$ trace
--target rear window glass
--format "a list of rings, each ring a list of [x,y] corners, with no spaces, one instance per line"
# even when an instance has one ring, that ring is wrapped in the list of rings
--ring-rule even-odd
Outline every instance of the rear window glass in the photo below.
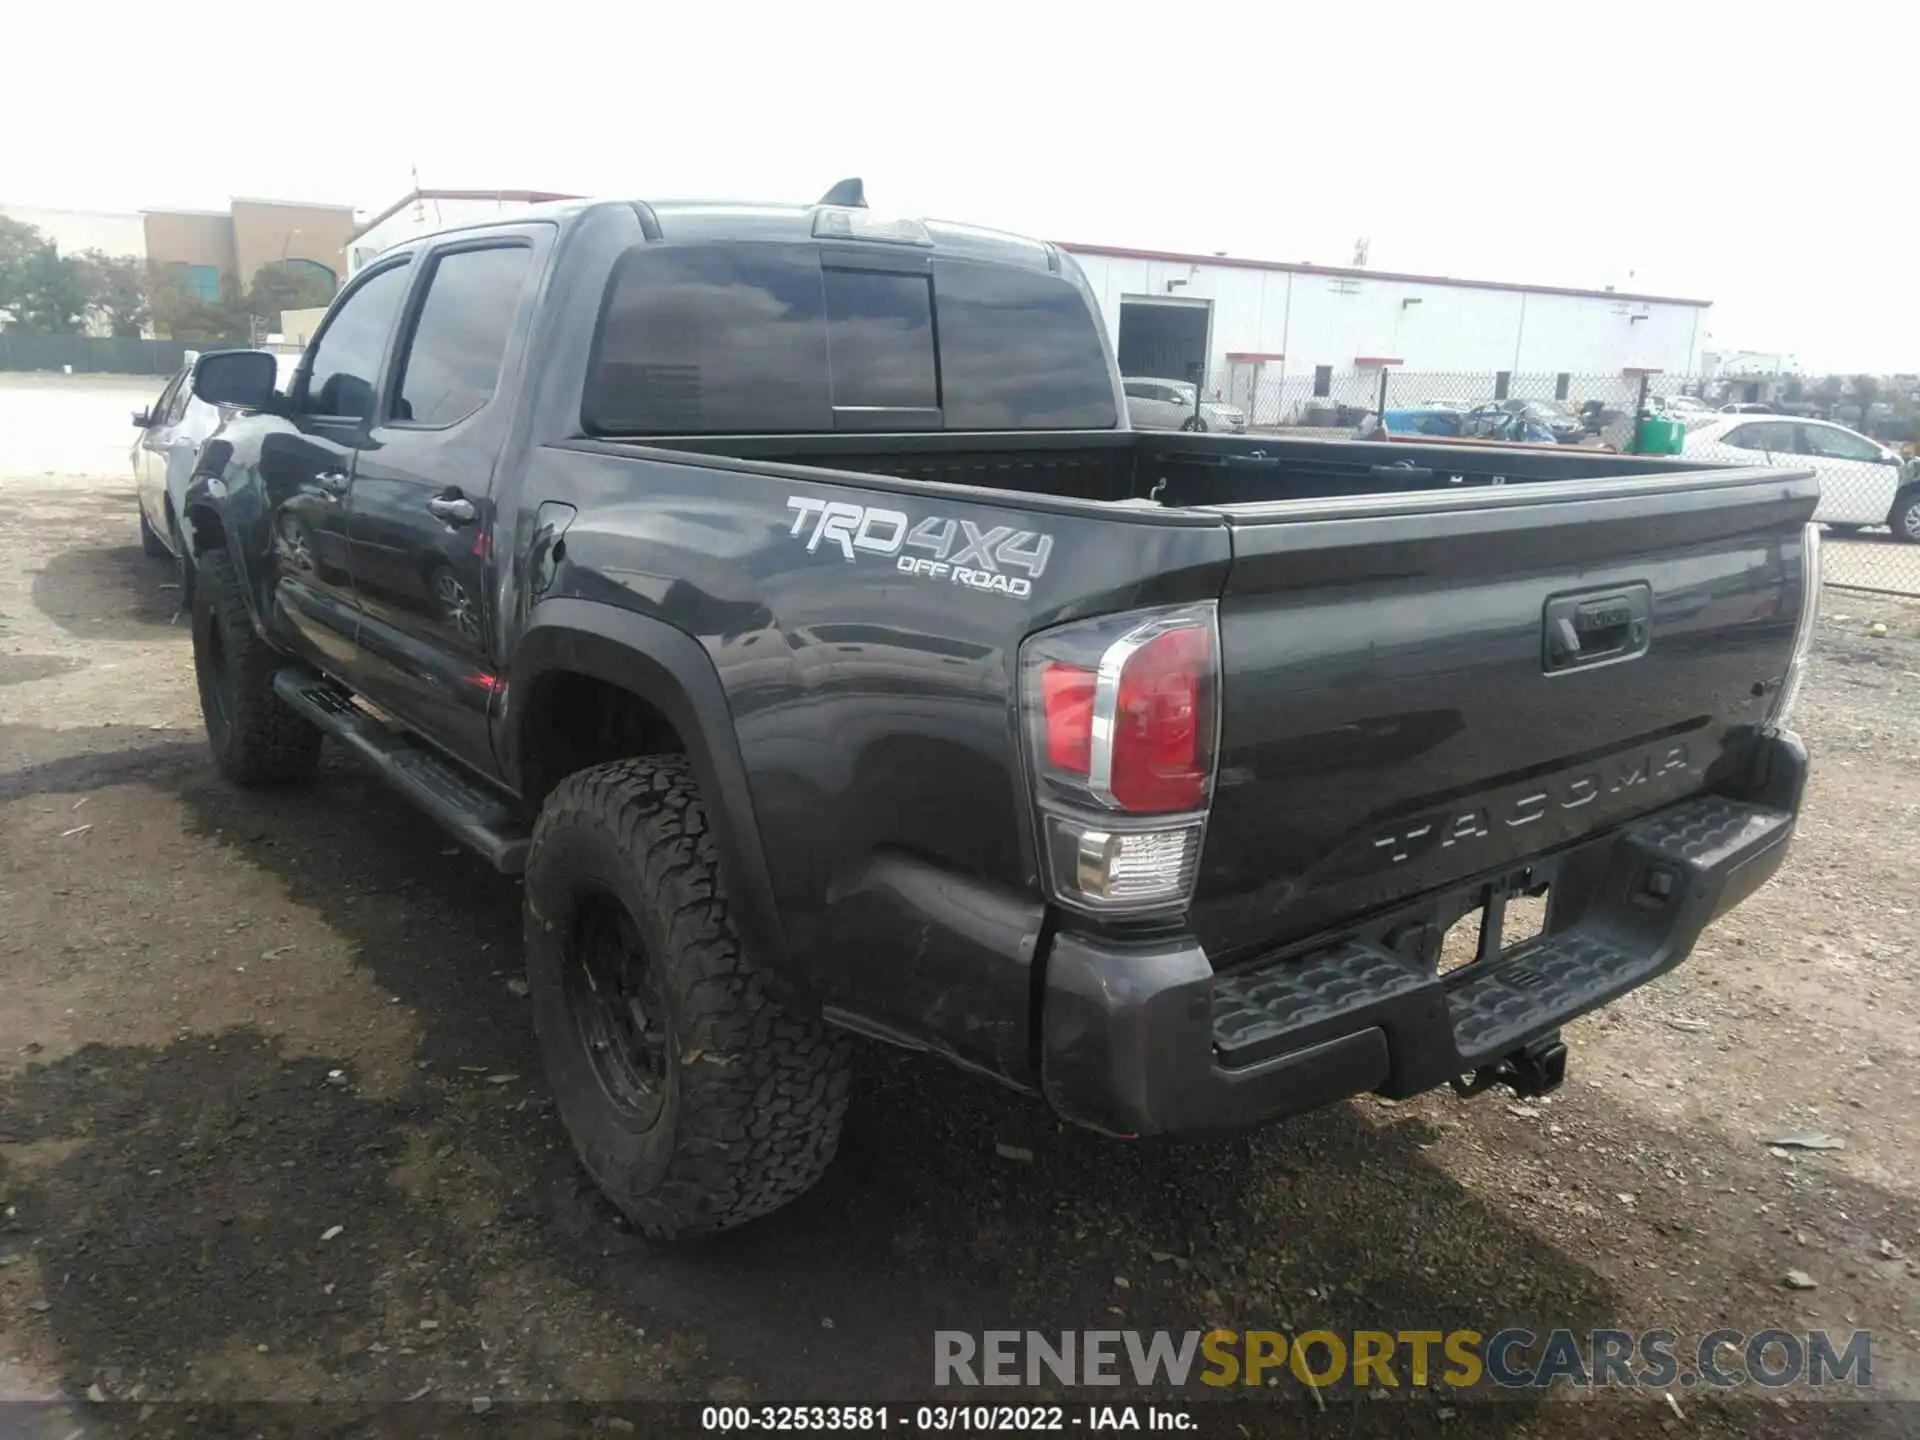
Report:
[[[829,332],[833,405],[840,408],[891,407],[936,408],[939,404],[935,363],[931,284],[927,275],[831,269],[823,271],[824,293]]]
[[[1095,318],[1079,290],[1065,278],[1048,273],[995,265],[936,260],[935,284],[945,419],[947,429],[1107,429],[1118,423],[1111,377]]]
[[[653,434],[810,431],[832,428],[818,251],[813,246],[743,243],[680,247],[650,246],[630,250],[615,267],[586,387],[584,414],[590,428],[608,433]]]
[[[1077,288],[1059,275],[936,257],[929,274],[823,262],[817,246],[744,242],[637,246],[616,263],[587,375],[582,417],[589,430],[610,434],[704,434],[826,432],[837,429],[1006,429],[1111,428],[1118,422],[1109,371],[1095,317]]]

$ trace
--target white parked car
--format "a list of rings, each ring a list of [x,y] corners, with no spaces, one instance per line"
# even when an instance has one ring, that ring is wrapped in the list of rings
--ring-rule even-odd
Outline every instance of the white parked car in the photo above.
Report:
[[[1893,448],[1832,422],[1791,417],[1727,414],[1686,434],[1682,452],[1690,457],[1732,463],[1805,465],[1818,473],[1822,496],[1813,518],[1844,532],[1887,523],[1898,540],[1920,544],[1920,484],[1910,478],[1900,455]]]
[[[1651,397],[1650,405],[1671,419],[1676,420],[1689,429],[1722,418],[1721,413],[1696,397],[1685,395],[1671,395],[1662,397]]]
[[[1247,423],[1245,414],[1238,407],[1215,401],[1200,401],[1196,416],[1196,391],[1192,383],[1156,378],[1124,378],[1123,382],[1130,423],[1136,429],[1180,430],[1243,433]]]
[[[222,411],[192,394],[192,376],[199,352],[188,351],[182,369],[174,375],[153,405],[136,413],[132,419],[137,431],[130,455],[139,507],[139,526],[144,551],[149,557],[182,559],[176,519],[202,445],[222,424]],[[277,353],[278,387],[284,394],[301,357],[298,353]]]

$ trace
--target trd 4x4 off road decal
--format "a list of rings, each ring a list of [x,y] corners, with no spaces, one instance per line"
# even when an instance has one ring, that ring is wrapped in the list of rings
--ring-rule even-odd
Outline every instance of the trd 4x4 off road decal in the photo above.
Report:
[[[848,563],[863,553],[894,558],[896,569],[907,574],[1026,599],[1044,571],[1053,546],[1052,535],[1005,526],[980,527],[970,520],[929,516],[914,524],[906,513],[892,509],[791,495],[785,504],[794,514],[790,535],[805,538],[808,552],[836,548]]]

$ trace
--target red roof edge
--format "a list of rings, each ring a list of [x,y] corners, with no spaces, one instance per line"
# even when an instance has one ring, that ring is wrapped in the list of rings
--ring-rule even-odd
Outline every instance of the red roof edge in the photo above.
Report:
[[[533,204],[582,198],[571,193],[523,190],[482,190],[416,189],[403,196],[353,231],[347,239],[348,245],[410,204],[425,200],[469,200],[510,202]]]
[[[1622,375],[1631,377],[1660,375],[1665,371],[1659,367],[1637,367],[1629,366],[1622,369]]]
[[[1285,359],[1284,353],[1278,352],[1261,352],[1232,351],[1226,352],[1225,357],[1229,362],[1236,361],[1251,361],[1255,362],[1276,361],[1281,361]]]
[[[1072,242],[1054,242],[1070,253],[1109,257],[1305,274],[1336,278],[1367,279],[1524,293],[1708,308],[1714,303],[1710,300],[1581,288],[1540,285],[1325,266],[1299,262],[1283,262],[1233,257],[1148,250],[1107,245]]]
[[[1383,367],[1400,365],[1404,363],[1402,359],[1397,357],[1355,356],[1353,363],[1357,366],[1364,366]]]

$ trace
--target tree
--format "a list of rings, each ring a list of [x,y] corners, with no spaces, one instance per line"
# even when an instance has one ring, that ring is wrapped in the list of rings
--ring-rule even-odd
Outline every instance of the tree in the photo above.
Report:
[[[119,338],[137,338],[142,335],[151,311],[146,268],[135,256],[111,256],[93,248],[76,257],[86,270],[91,316],[112,335]]]
[[[1868,411],[1879,395],[1880,383],[1876,376],[1860,373],[1852,378],[1852,393],[1853,401],[1860,409],[1860,422],[1863,428],[1869,417]]]
[[[197,344],[235,341],[244,343],[250,340],[246,306],[238,294],[238,286],[231,274],[222,277],[220,298],[208,301],[187,285],[187,267],[178,263],[155,268],[149,275],[150,310],[155,328],[171,339]]]
[[[76,257],[61,256],[53,243],[42,243],[27,261],[18,300],[12,309],[23,327],[48,333],[69,334],[83,330],[91,299],[89,267]]]
[[[284,310],[324,307],[331,301],[335,288],[331,277],[312,264],[295,261],[278,261],[262,266],[255,274],[246,301],[247,312],[260,320],[267,330],[278,330],[281,315]]]
[[[1783,380],[1782,399],[1785,404],[1798,405],[1804,401],[1806,388],[1803,379],[1797,375],[1789,375]]]
[[[47,243],[44,235],[34,226],[0,214],[0,310],[17,313],[24,300],[26,279],[32,260]]]
[[[1834,375],[1822,376],[1814,388],[1814,392],[1822,404],[1829,409],[1838,403],[1844,391],[1844,383],[1841,377]]]

